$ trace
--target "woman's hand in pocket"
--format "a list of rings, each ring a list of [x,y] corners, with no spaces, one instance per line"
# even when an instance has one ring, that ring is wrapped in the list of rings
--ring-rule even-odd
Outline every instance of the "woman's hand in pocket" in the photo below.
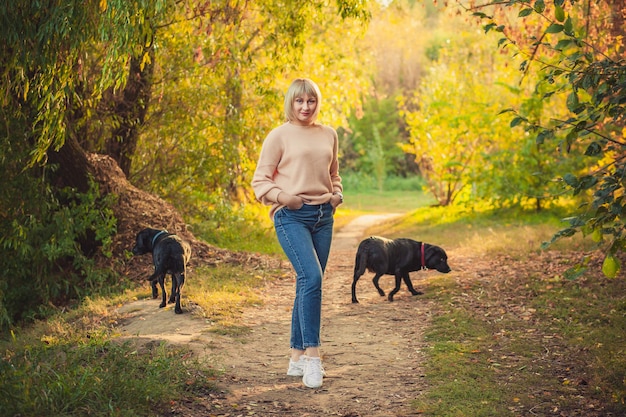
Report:
[[[304,205],[305,201],[301,197],[288,194],[284,192],[280,192],[277,199],[279,203],[285,205],[288,209],[293,210],[298,210]]]

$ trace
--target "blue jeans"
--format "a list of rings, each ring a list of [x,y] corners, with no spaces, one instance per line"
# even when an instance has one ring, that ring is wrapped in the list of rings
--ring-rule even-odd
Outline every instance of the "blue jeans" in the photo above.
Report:
[[[308,347],[320,347],[321,306],[322,298],[322,280],[329,256],[333,230],[333,209],[330,203],[319,205],[305,205],[298,210],[290,210],[283,207],[274,214],[274,226],[277,234],[278,240],[296,272],[296,292],[292,314],[291,336],[290,347],[299,350],[304,350]]]

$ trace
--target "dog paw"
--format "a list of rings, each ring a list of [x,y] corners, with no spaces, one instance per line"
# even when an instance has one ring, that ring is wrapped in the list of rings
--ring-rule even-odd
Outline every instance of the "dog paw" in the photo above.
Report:
[[[159,308],[164,308],[166,305],[166,303],[161,303],[159,306]]]
[[[411,294],[414,296],[421,295],[425,294],[424,293],[420,291],[416,291]]]
[[[175,309],[175,313],[178,314],[183,314],[183,310],[179,308],[177,309]]]

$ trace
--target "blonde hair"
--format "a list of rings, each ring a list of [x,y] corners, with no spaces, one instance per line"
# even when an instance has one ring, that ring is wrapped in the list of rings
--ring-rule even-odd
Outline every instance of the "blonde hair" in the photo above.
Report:
[[[315,82],[306,78],[296,78],[291,84],[286,92],[284,104],[284,110],[286,118],[289,122],[297,118],[293,110],[293,104],[296,98],[307,95],[316,99],[317,103],[312,119],[315,120],[319,113],[321,105],[322,96],[319,88]]]

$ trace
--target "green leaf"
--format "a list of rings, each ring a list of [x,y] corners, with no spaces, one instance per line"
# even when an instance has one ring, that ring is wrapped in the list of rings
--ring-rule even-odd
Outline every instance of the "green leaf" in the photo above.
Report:
[[[592,142],[587,148],[585,152],[585,155],[590,156],[594,156],[598,155],[602,153],[602,146],[597,142]]]
[[[540,145],[544,143],[546,139],[550,139],[554,137],[554,131],[552,130],[544,130],[540,132],[539,132],[536,139],[536,143]]]
[[[581,227],[585,225],[585,220],[580,217],[576,216],[572,216],[572,217],[563,218],[562,221],[565,221],[569,223],[572,228],[574,228]]]
[[[578,95],[574,90],[567,98],[566,103],[567,107],[570,111],[575,112],[579,105]]]
[[[555,17],[559,22],[563,22],[565,19],[565,13],[562,7],[558,5],[556,5],[555,8]]]
[[[569,18],[569,15],[564,24],[564,33],[568,35],[569,36],[573,36],[573,24],[570,16]]]
[[[563,179],[566,184],[574,188],[578,186],[578,178],[574,175],[570,173],[563,175]]]
[[[575,280],[582,276],[587,270],[588,268],[585,266],[579,264],[575,266],[570,268],[564,272],[564,277],[569,280]]]
[[[559,33],[563,31],[564,30],[564,26],[560,24],[554,23],[553,23],[546,29],[546,33],[550,33],[554,34],[555,33]]]
[[[527,9],[523,9],[519,12],[518,17],[524,17],[528,16],[533,13],[534,10],[531,8],[525,8]]]
[[[509,112],[515,112],[515,109],[513,108],[508,108],[504,109],[497,113],[499,115]]]
[[[570,46],[574,41],[570,39],[560,39],[555,46],[555,49],[562,51],[563,50]]]
[[[582,189],[589,189],[596,185],[598,182],[598,178],[595,177],[590,175],[585,175],[579,179],[579,187]]]
[[[597,243],[602,242],[603,238],[603,236],[602,229],[598,227],[599,228],[595,228],[592,233],[591,236],[592,241],[596,242]]]
[[[522,117],[518,116],[517,115],[510,123],[510,127],[514,127],[519,125],[523,122],[524,122],[528,120]]]
[[[554,236],[554,240],[557,239],[559,239],[565,237],[570,237],[576,234],[576,229],[574,228],[567,228],[557,232]]]
[[[605,258],[602,265],[602,271],[604,275],[608,278],[615,278],[620,270],[621,266],[619,260],[615,258],[612,254],[608,254]]]
[[[486,34],[487,33],[491,30],[497,28],[497,25],[494,23],[490,23],[484,26],[483,27],[483,28]]]
[[[525,70],[527,67],[527,60],[525,60],[520,64],[519,69],[521,71],[525,71]]]

